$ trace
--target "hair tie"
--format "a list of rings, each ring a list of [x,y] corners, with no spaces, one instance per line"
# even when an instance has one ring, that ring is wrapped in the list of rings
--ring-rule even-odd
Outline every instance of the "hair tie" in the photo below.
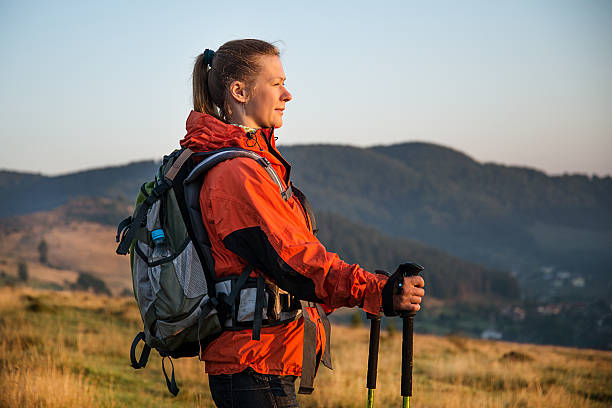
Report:
[[[213,50],[207,49],[206,49],[203,54],[203,62],[208,65],[212,67],[212,61],[215,53]]]

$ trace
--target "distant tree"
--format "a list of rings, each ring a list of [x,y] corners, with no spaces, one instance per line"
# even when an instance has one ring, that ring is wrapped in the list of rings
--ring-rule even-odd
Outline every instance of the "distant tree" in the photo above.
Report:
[[[39,259],[42,264],[48,264],[48,246],[45,240],[43,239],[42,238],[38,246],[39,255]]]
[[[387,319],[387,324],[386,329],[389,336],[392,337],[396,334],[397,330],[396,326],[395,325],[395,320],[393,319]]]
[[[75,285],[74,284],[74,288],[78,290],[91,290],[98,294],[105,294],[110,296],[111,293],[104,281],[86,272],[80,272]]]
[[[351,326],[354,327],[361,327],[363,322],[362,320],[361,313],[361,312],[357,310],[351,316]]]
[[[18,276],[23,282],[27,281],[29,277],[28,268],[26,262],[22,261],[20,261],[18,265]]]

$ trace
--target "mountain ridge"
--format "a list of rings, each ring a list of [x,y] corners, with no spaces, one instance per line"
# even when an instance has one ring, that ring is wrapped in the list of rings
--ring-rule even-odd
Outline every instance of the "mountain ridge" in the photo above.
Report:
[[[494,268],[514,271],[519,277],[541,277],[543,268],[550,266],[587,279],[589,287],[607,289],[607,267],[612,261],[612,179],[577,175],[550,176],[533,168],[481,163],[457,150],[429,143],[410,142],[393,145],[380,145],[366,148],[336,145],[307,145],[279,146],[280,150],[292,165],[292,180],[308,197],[315,209],[339,214],[362,225],[371,227],[391,237],[414,239],[458,257]],[[0,193],[5,199],[0,202],[0,218],[54,208],[76,197],[95,196],[132,201],[143,181],[152,179],[157,167],[156,161],[140,161],[121,166],[112,166],[55,177],[0,172]],[[572,243],[571,236],[580,237],[580,242]]]

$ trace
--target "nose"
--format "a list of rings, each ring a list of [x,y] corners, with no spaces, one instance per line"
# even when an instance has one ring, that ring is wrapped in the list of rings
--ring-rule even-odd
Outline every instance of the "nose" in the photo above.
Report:
[[[284,102],[288,102],[288,101],[292,100],[292,94],[288,91],[286,87],[283,86],[283,91],[284,91],[281,96],[281,100]]]

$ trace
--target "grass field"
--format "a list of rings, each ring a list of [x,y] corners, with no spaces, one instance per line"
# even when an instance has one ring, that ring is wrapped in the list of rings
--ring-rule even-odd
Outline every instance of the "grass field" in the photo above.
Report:
[[[132,299],[97,296],[87,293],[59,292],[0,287],[0,407],[137,407],[212,407],[202,363],[195,358],[175,360],[177,380],[181,391],[176,399],[167,392],[159,358],[153,351],[147,368],[136,371],[129,366],[129,349],[132,338],[142,328],[138,311]],[[612,352],[475,340],[463,338],[417,335],[415,339],[414,388],[413,407],[604,407],[612,405]],[[301,407],[364,407],[366,398],[365,380],[367,360],[368,329],[362,327],[333,326],[332,348],[335,370],[321,369],[315,384],[317,388],[312,396],[300,396]],[[377,407],[400,406],[399,388],[401,334],[385,332],[382,337],[378,380],[375,401]]]

